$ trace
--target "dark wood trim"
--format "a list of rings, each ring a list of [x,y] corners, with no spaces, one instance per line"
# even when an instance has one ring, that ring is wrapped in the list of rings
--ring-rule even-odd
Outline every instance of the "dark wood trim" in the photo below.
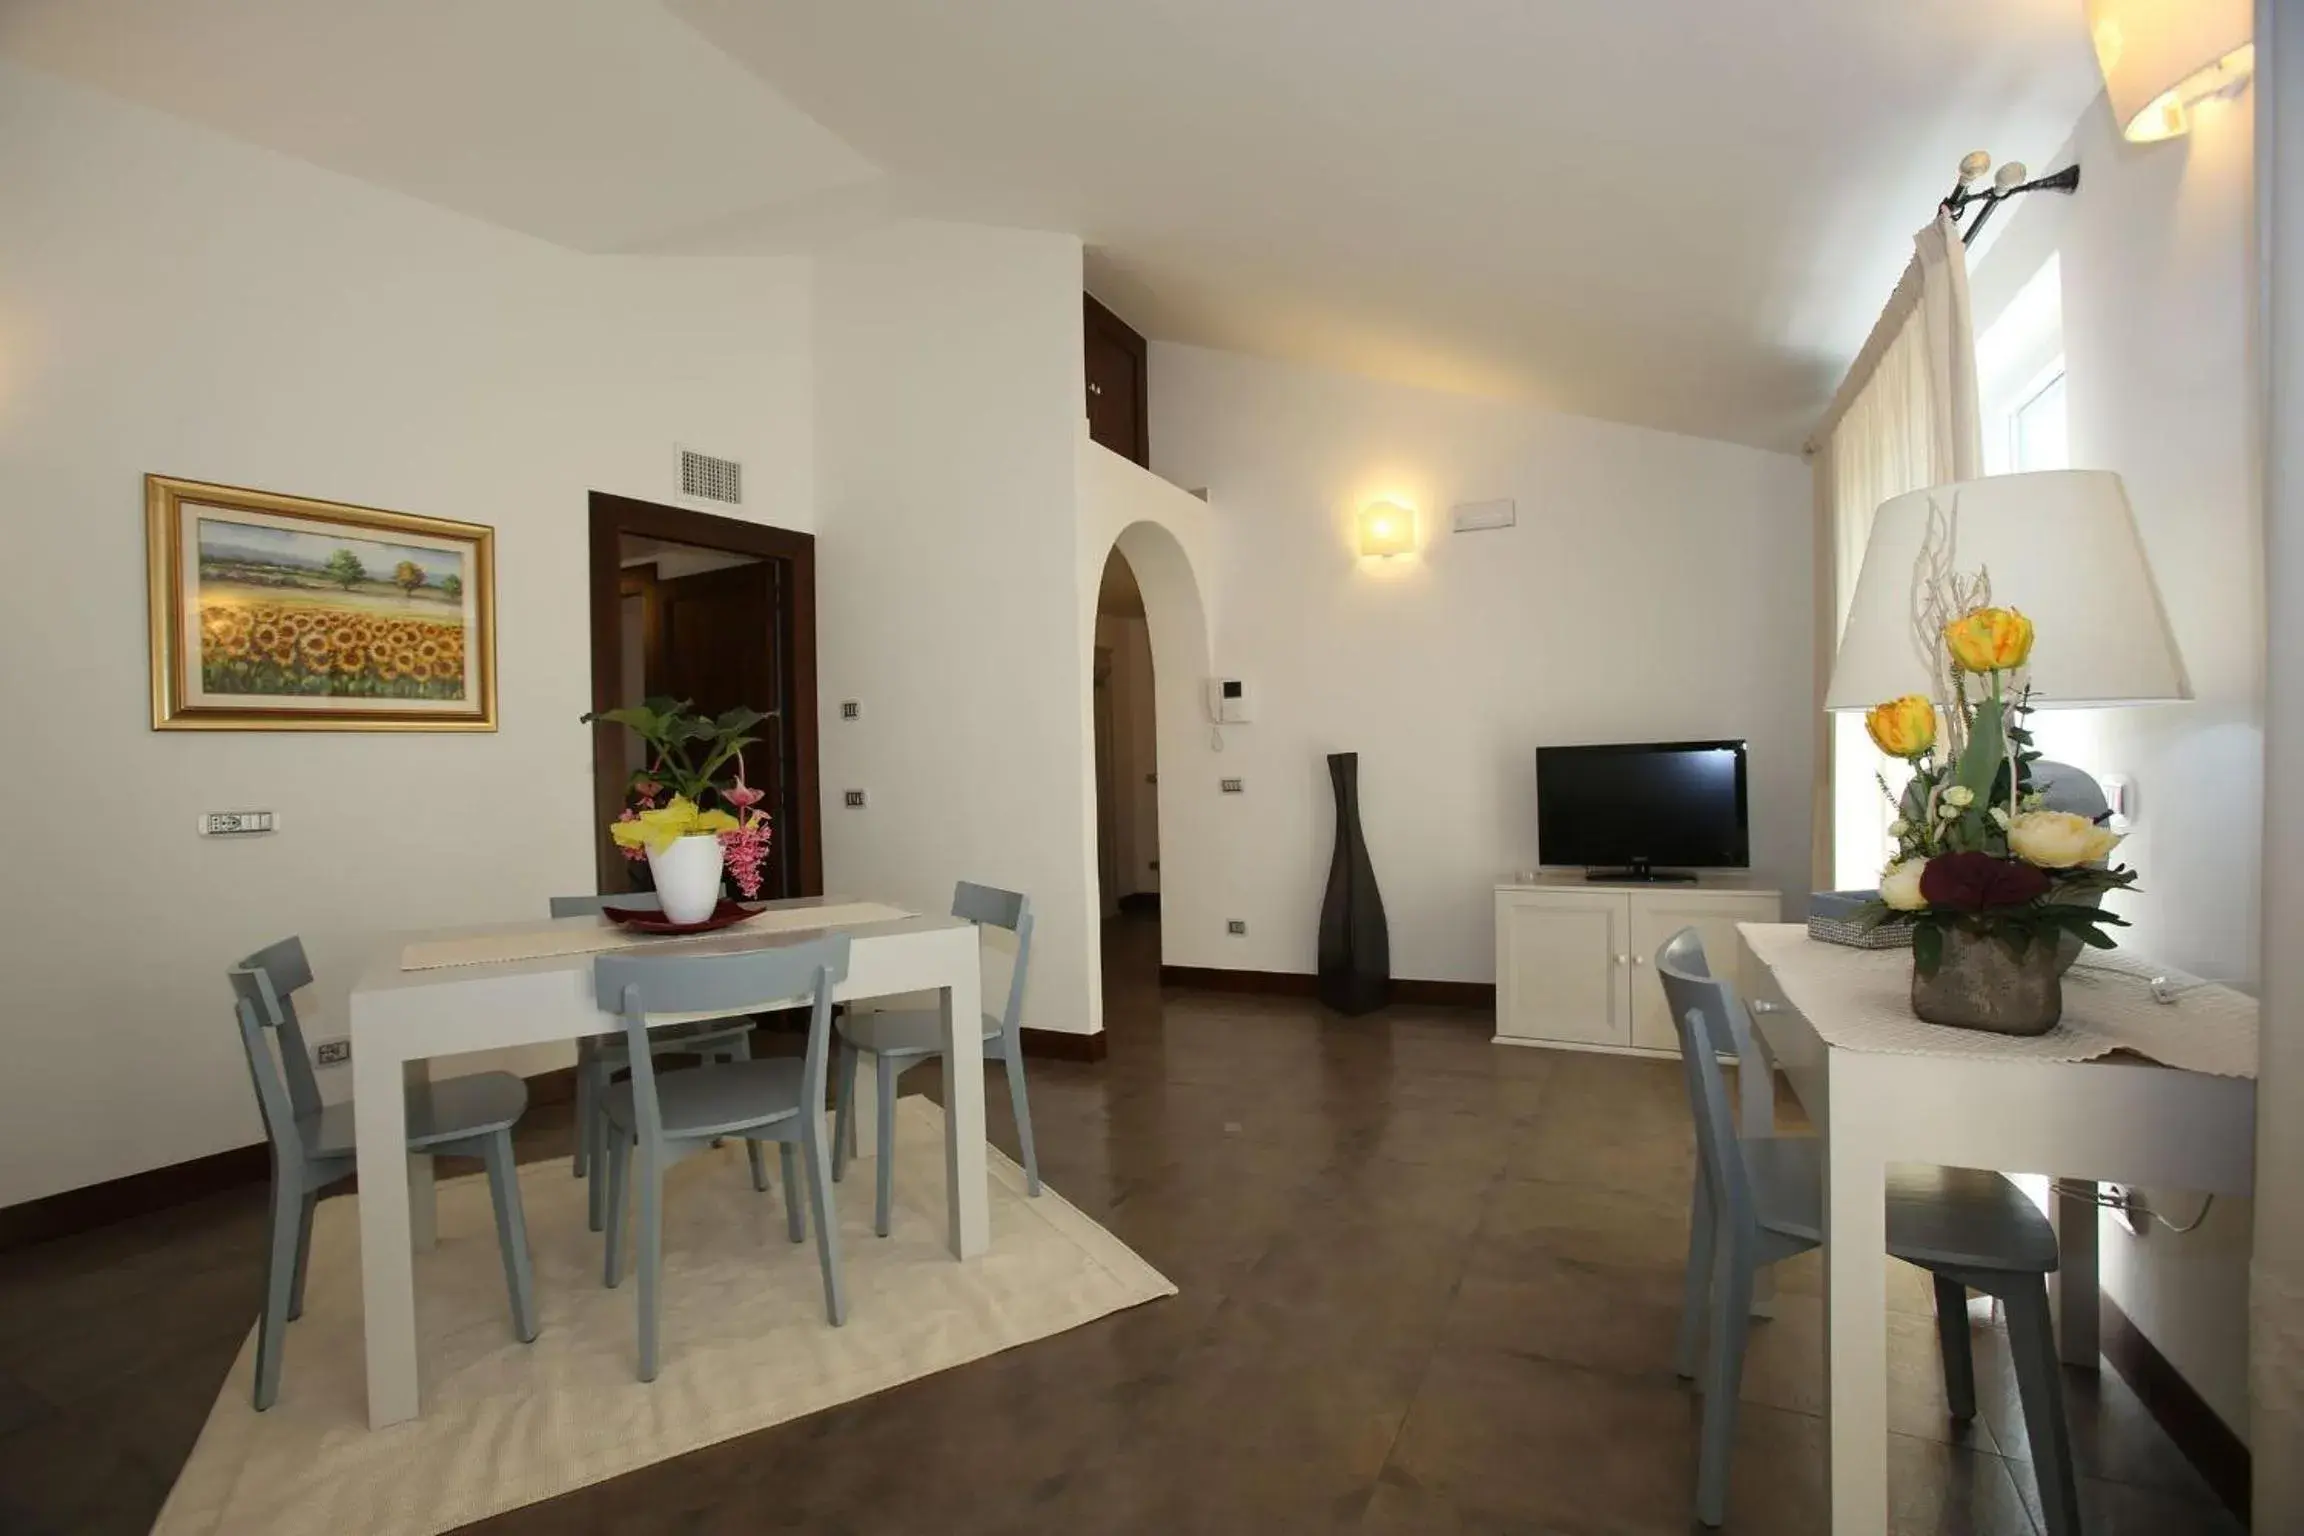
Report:
[[[1084,326],[1115,342],[1131,355],[1135,376],[1135,439],[1139,452],[1135,460],[1141,467],[1149,468],[1148,399],[1148,347],[1144,337],[1091,294],[1084,293]]]
[[[2138,1329],[2108,1293],[2101,1297],[2101,1347],[2103,1353],[2156,1421],[2231,1512],[2245,1524],[2250,1518],[2252,1460],[2250,1451],[2147,1336]]]
[[[1027,1057],[1082,1062],[1099,1062],[1107,1058],[1108,1034],[1101,1030],[1092,1034],[1024,1027],[1019,1031],[1022,1050]]]
[[[1317,995],[1317,978],[1313,974],[1167,965],[1160,967],[1161,986],[1236,993],[1309,997]],[[1494,984],[1395,977],[1390,984],[1391,1000],[1396,1003],[1494,1009],[1496,996]]]
[[[595,710],[616,707],[615,681],[620,675],[621,537],[627,533],[710,549],[728,550],[783,562],[788,576],[785,645],[790,664],[790,705],[797,828],[776,830],[798,838],[796,874],[801,894],[823,894],[816,642],[815,540],[811,534],[595,491],[589,493],[590,600],[592,695]],[[603,724],[594,726],[594,750],[596,867],[602,892],[626,889],[625,864],[605,832],[621,808],[626,776],[619,728]]]
[[[272,1167],[269,1144],[257,1143],[61,1192],[0,1209],[0,1253],[141,1217],[227,1190],[268,1181]]]

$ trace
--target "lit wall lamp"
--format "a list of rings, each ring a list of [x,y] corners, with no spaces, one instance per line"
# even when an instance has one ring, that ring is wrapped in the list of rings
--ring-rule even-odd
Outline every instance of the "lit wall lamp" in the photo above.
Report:
[[[1415,515],[1412,509],[1394,502],[1380,501],[1366,506],[1359,515],[1359,551],[1362,556],[1385,558],[1413,552],[1415,547]]]
[[[2253,74],[2252,0],[2087,0],[2087,21],[2114,114],[2127,140],[2147,143],[2188,133],[2192,106],[2208,97],[2237,88]]]

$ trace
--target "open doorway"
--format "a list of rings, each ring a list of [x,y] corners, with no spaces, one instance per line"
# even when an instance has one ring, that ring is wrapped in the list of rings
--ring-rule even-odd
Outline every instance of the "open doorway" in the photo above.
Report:
[[[707,714],[744,706],[769,714],[744,758],[748,783],[766,792],[773,834],[762,887],[768,898],[822,893],[822,855],[819,841],[814,643],[813,539],[810,535],[596,492],[591,495],[591,597],[594,708],[623,707],[656,695],[685,699]],[[641,746],[629,730],[596,726],[594,770],[599,888],[606,893],[631,888],[633,867],[617,853],[604,832],[621,807]]]
[[[1158,989],[1160,881],[1157,747],[1153,658],[1143,596],[1128,560],[1116,547],[1107,557],[1099,587],[1092,659],[1093,723],[1097,808],[1097,845],[1107,1013],[1117,992]]]

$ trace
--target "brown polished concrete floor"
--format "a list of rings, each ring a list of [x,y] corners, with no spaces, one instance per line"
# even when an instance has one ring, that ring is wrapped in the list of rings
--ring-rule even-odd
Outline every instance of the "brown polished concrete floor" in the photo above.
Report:
[[[1481,1015],[1414,1008],[1347,1022],[1300,1001],[1158,991],[1155,924],[1127,920],[1107,934],[1110,1058],[1100,1065],[1032,1063],[1034,1111],[1046,1179],[1171,1275],[1183,1294],[1051,1339],[467,1528],[491,1536],[802,1531],[825,1533],[1613,1533],[1688,1531],[1697,1401],[1668,1369],[1693,1152],[1676,1069],[1663,1063],[1497,1048]],[[247,1190],[0,1258],[0,1536],[146,1532],[254,1315],[261,1263],[261,1191]],[[1891,1501],[1896,1532],[2033,1533],[2035,1497],[2002,1333],[1976,1319],[1981,1418],[1965,1428],[1945,1418],[1924,1279],[1893,1264]],[[1778,1320],[1756,1325],[1743,1396],[1729,1530],[1783,1536],[1824,1531],[1820,1278],[1812,1259],[1786,1267]],[[2066,1375],[2089,1532],[2102,1536],[2239,1530],[2110,1369]],[[567,1108],[533,1111],[523,1152],[564,1156]],[[988,1095],[996,1141],[1016,1150],[1003,1094]]]

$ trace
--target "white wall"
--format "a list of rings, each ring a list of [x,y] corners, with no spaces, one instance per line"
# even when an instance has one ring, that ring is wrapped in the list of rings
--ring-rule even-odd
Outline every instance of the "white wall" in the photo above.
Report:
[[[815,284],[820,680],[827,716],[821,739],[827,887],[944,910],[962,877],[1029,893],[1037,915],[1026,1026],[1088,1032],[1100,1024],[1092,965],[1094,855],[1087,705],[1089,642],[1078,604],[1075,444],[1083,414],[1080,243],[1072,237],[912,221],[893,225],[822,253]],[[843,723],[833,702],[860,701],[862,719]],[[843,790],[866,789],[868,808],[843,808]]]
[[[2072,465],[2121,473],[2197,698],[2189,704],[2041,716],[2043,750],[2096,772],[2132,778],[2138,815],[2122,856],[2143,873],[2138,892],[2117,902],[2134,925],[2123,945],[2188,970],[2253,990],[2259,974],[2264,616],[2250,331],[2253,102],[2208,102],[2190,137],[2148,146],[2121,141],[2101,100],[2091,107],[2055,164],[2079,158],[2083,185],[2074,197],[2029,196],[1975,264],[1978,330],[1987,330],[2016,291],[2053,255],[2059,265]],[[2190,1236],[2154,1229],[2141,1239],[2106,1221],[2102,1253],[2105,1288],[2230,1426],[2246,1434],[2248,1202],[2225,1199]],[[2186,1191],[2147,1192],[2172,1221],[2191,1220],[2202,1198]]]
[[[0,1091],[0,1205],[247,1143],[261,1135],[221,973],[233,959],[287,932],[302,932],[321,972],[319,1033],[341,1030],[341,992],[362,940],[395,927],[540,914],[548,894],[592,888],[587,606],[586,491],[672,500],[675,442],[743,459],[753,518],[806,529],[813,497],[806,269],[795,262],[582,258],[13,67],[0,66],[0,515],[14,578],[0,617],[0,716],[9,722],[16,899],[0,927],[0,962],[9,978]],[[141,475],[150,471],[448,516],[497,528],[502,730],[490,735],[155,733],[149,730]],[[198,811],[273,808],[282,831],[244,844],[195,838]]]
[[[1785,455],[1187,347],[1155,343],[1150,357],[1153,467],[1177,484],[1208,487],[1216,518],[1216,582],[1227,595],[1214,632],[1215,671],[1249,681],[1256,723],[1226,729],[1226,751],[1162,752],[1163,945],[1170,964],[1309,972],[1334,820],[1325,753],[1359,751],[1363,821],[1390,922],[1393,972],[1400,977],[1492,981],[1492,883],[1536,858],[1533,752],[1539,743],[1743,737],[1751,741],[1754,866],[1800,910],[1808,887],[1812,699],[1809,477],[1801,461]],[[1354,540],[1358,508],[1378,498],[1406,500],[1421,515],[1422,554],[1389,562],[1360,561]],[[1457,536],[1445,531],[1453,503],[1515,497],[1517,527]],[[1218,778],[1245,777],[1244,795],[1219,796]],[[1231,918],[1248,922],[1246,938],[1225,936]]]

